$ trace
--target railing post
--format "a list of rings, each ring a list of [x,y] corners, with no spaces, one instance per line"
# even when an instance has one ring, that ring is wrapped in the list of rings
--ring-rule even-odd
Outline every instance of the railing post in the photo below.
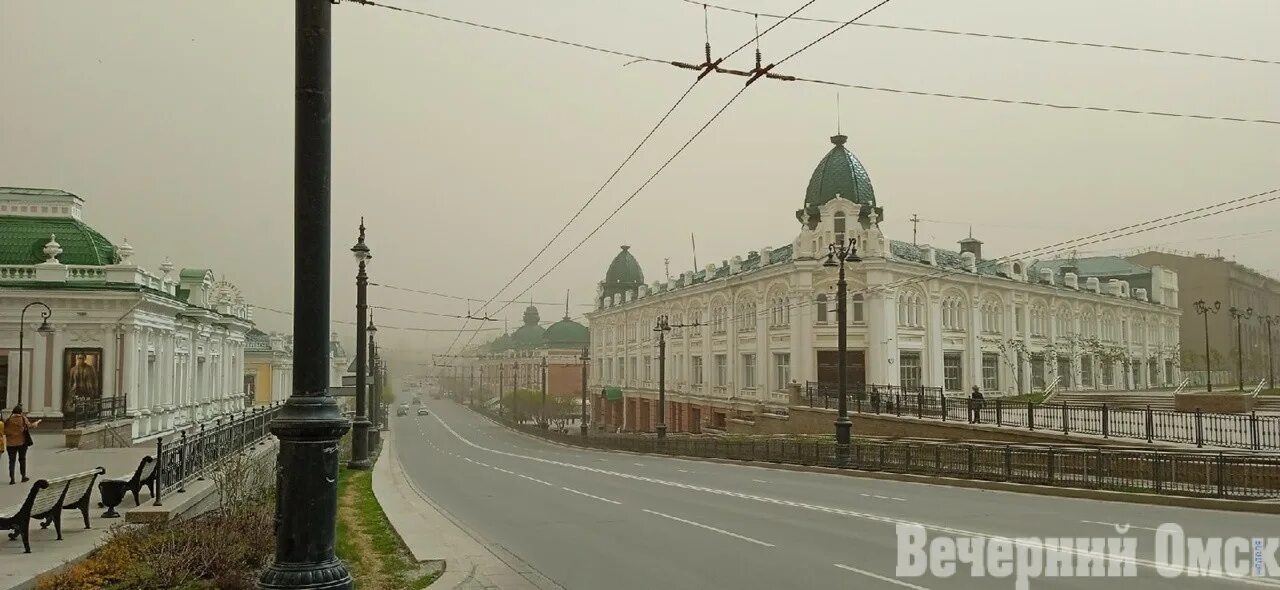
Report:
[[[900,417],[902,414],[901,408],[902,404],[902,393],[900,392],[895,394],[895,415]]]
[[[1104,469],[1105,461],[1103,452],[1100,448],[1096,450],[1096,460],[1097,462],[1095,471],[1096,473],[1097,483],[1096,485],[1097,489],[1102,489],[1105,483],[1105,478]]]
[[[1197,448],[1203,448],[1203,434],[1202,411],[1198,406],[1195,412],[1195,435]]]
[[[917,418],[923,418],[923,414],[924,396],[923,385],[920,390],[917,394]]]
[[[161,502],[164,480],[164,459],[163,436],[157,438],[155,466],[153,471],[155,478],[155,489],[153,506],[162,506]]]
[[[974,468],[975,464],[974,451],[973,445],[969,444],[971,445],[967,445],[967,473],[970,479],[974,477]]]
[[[1034,402],[1027,402],[1027,414],[1028,430],[1035,431],[1034,414],[1034,410],[1035,406]]]
[[[1012,450],[1010,445],[1006,445],[1004,454],[1005,470],[1005,481],[1012,481]]]
[[[1046,458],[1046,467],[1048,484],[1051,485],[1054,483],[1055,457],[1055,452],[1053,448],[1048,448],[1048,454]]]
[[[1256,411],[1251,411],[1249,422],[1251,448],[1258,451],[1260,448],[1260,439],[1258,429],[1258,423]]]
[[[939,398],[940,396],[941,411],[942,421],[947,421],[947,404],[946,399],[945,392],[941,392]]]
[[[1158,493],[1162,491],[1162,480],[1161,455],[1159,451],[1152,452],[1152,474],[1154,491]]]
[[[1103,404],[1101,407],[1101,427],[1102,435],[1105,439],[1109,437],[1109,412],[1107,404]]]
[[[199,438],[197,439],[199,448],[197,455],[200,464],[197,473],[198,474],[197,481],[204,481],[204,474],[207,457],[207,438],[205,431],[205,424],[200,424]]]
[[[1153,430],[1154,424],[1153,417],[1150,405],[1147,405],[1145,409],[1145,419],[1146,441],[1150,444],[1153,440]]]
[[[1220,452],[1217,455],[1217,463],[1216,467],[1217,475],[1217,497],[1221,498],[1225,496],[1226,487],[1225,486],[1225,467],[1224,454]]]
[[[1069,414],[1068,405],[1066,402],[1062,402],[1062,409],[1063,434],[1068,436],[1069,432]]]
[[[180,435],[179,451],[178,458],[179,456],[178,468],[179,472],[178,493],[185,493],[185,482],[187,478],[186,468],[187,458],[189,452],[187,444],[187,434],[185,430]]]
[[[996,412],[996,424],[998,427],[1003,426],[1002,413],[1002,401],[999,397],[995,400]]]

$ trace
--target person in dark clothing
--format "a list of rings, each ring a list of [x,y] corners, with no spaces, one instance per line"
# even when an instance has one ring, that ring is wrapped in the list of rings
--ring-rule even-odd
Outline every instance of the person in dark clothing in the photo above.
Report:
[[[32,446],[30,429],[39,425],[40,420],[30,421],[24,413],[23,408],[20,404],[13,408],[11,415],[4,422],[4,440],[8,458],[8,471],[11,485],[15,484],[14,475],[15,463],[20,467],[21,482],[28,482],[26,456],[28,447]]]
[[[981,411],[983,407],[985,399],[979,387],[978,385],[973,385],[969,402],[970,412],[970,423],[981,423]]]

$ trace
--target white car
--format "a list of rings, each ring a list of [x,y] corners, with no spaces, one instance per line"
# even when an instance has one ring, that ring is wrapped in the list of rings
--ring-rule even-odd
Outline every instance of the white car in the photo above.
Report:
[[[417,415],[421,416],[428,415],[429,415],[429,413],[428,409],[424,407],[420,407],[417,411]]]

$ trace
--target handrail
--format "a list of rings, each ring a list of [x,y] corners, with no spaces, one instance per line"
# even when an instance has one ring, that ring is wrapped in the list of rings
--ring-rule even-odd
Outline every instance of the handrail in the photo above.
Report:
[[[1054,378],[1044,389],[1046,395],[1045,396],[1042,403],[1047,403],[1051,402],[1058,392],[1057,387],[1061,380],[1061,376],[1056,374]]]
[[[1268,382],[1266,378],[1260,380],[1258,384],[1252,391],[1250,395],[1252,397],[1257,397],[1265,384]]]
[[[1186,377],[1182,381],[1173,392],[1174,395],[1176,395],[1183,392],[1185,388],[1189,385],[1190,381],[1190,377]]]

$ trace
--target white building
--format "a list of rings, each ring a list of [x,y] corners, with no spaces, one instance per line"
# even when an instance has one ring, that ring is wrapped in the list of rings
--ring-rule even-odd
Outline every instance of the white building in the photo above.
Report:
[[[1173,383],[1177,376],[1177,274],[1159,267],[1148,269],[1145,281],[1106,280],[1076,274],[1068,261],[983,258],[980,240],[962,239],[959,252],[887,239],[879,229],[884,213],[862,164],[843,146],[847,138],[838,135],[810,178],[795,239],[779,247],[768,247],[684,273],[670,281],[646,284],[639,264],[626,245],[613,259],[598,292],[597,309],[588,315],[592,353],[591,383],[606,399],[599,419],[611,426],[649,430],[656,417],[657,375],[655,319],[666,314],[671,325],[696,324],[667,333],[667,424],[675,431],[719,426],[737,410],[750,411],[763,405],[786,404],[788,383],[838,382],[836,269],[823,266],[829,245],[853,237],[861,260],[846,266],[849,293],[847,363],[850,383],[937,388],[961,393],[976,384],[987,391],[1024,392],[1056,385],[1059,389],[1142,388]]]
[[[217,280],[209,269],[178,269],[166,261],[155,273],[132,263],[133,248],[125,241],[117,247],[81,220],[84,201],[76,195],[53,189],[0,188],[0,401],[7,411],[20,401],[33,418],[43,418],[42,430],[118,417],[129,421],[133,441],[168,432],[182,425],[206,420],[245,407],[244,370],[245,335],[253,326],[253,312],[233,284]],[[27,311],[21,340],[18,323],[23,307]],[[38,331],[47,305],[47,329]]]

